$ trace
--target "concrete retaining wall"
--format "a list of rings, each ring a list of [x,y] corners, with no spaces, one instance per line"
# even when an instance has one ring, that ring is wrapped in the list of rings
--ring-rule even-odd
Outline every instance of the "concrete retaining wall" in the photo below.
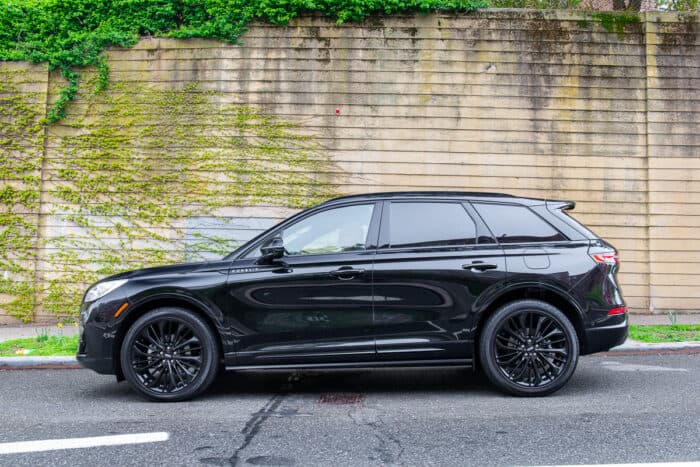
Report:
[[[138,89],[179,89],[196,82],[197,92],[216,91],[209,99],[216,105],[243,105],[301,126],[294,131],[310,135],[331,162],[323,166],[321,180],[339,193],[436,189],[507,192],[518,195],[577,200],[575,216],[619,248],[623,262],[620,279],[627,302],[635,312],[700,311],[700,208],[700,16],[646,12],[619,33],[609,32],[584,13],[488,10],[464,16],[391,17],[357,25],[337,25],[322,18],[300,18],[285,29],[256,23],[241,39],[241,46],[201,40],[144,39],[132,50],[111,50],[107,53],[113,86],[100,97],[84,94],[69,107],[69,118],[47,128],[41,170],[41,204],[26,213],[35,216],[40,238],[34,258],[38,316],[42,316],[43,284],[59,270],[49,240],[81,235],[55,196],[56,176],[88,122],[104,125],[105,111],[113,114],[110,125],[133,124],[106,96],[120,99],[132,89],[128,106],[163,122],[164,114]],[[240,202],[212,214],[186,219],[170,237],[177,249],[196,233],[216,233],[241,241],[295,210],[264,199],[260,202]],[[17,84],[16,93],[27,93],[27,101],[40,106],[55,99],[63,81],[40,66],[4,62],[0,71],[23,68],[31,78]],[[176,131],[189,126],[209,137],[228,137],[225,120],[218,120],[218,130],[193,107],[181,107]],[[136,151],[142,157],[167,158],[171,148],[152,146]],[[125,144],[138,149],[147,138],[136,124]],[[229,147],[226,157],[238,157]]]

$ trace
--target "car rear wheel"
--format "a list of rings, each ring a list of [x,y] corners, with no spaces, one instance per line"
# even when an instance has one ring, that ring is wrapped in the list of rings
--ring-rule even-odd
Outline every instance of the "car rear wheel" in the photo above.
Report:
[[[482,366],[490,381],[500,389],[511,394],[521,396],[541,396],[553,393],[565,385],[574,372],[579,354],[579,345],[575,329],[569,319],[558,309],[547,303],[535,300],[520,300],[503,305],[488,319],[480,337],[479,348]]]
[[[219,351],[212,330],[202,318],[183,308],[165,307],[150,311],[138,319],[127,331],[121,349],[121,365],[125,378],[136,391],[147,398],[158,401],[180,401],[193,398],[208,388],[215,378],[218,369]]]

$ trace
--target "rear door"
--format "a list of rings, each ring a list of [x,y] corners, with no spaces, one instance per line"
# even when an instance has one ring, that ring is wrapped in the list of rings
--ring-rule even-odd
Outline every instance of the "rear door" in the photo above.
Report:
[[[473,307],[481,295],[487,293],[505,279],[506,271],[504,255],[470,205],[456,200],[411,200],[385,201],[374,270],[374,328],[378,360],[466,360],[471,359]]]

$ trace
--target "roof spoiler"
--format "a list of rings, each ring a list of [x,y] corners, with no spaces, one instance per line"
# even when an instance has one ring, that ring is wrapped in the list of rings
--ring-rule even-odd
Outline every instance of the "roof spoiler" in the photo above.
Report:
[[[562,210],[573,210],[577,204],[573,201],[547,201],[546,204],[548,209],[553,210],[557,209]]]

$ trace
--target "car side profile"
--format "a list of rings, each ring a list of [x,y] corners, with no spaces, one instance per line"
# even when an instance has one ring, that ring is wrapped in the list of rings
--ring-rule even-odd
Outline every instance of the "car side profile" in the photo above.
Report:
[[[220,370],[375,367],[455,365],[482,369],[496,388],[518,396],[542,396],[562,388],[574,373],[579,355],[601,352],[624,342],[628,331],[627,312],[617,283],[618,257],[615,249],[567,214],[575,203],[488,193],[438,192],[405,192],[358,195],[336,198],[299,213],[260,234],[221,260],[150,268],[123,273],[99,281],[87,290],[80,309],[81,336],[77,358],[84,367],[125,380],[140,394],[157,401],[177,401],[192,398],[206,390]]]

